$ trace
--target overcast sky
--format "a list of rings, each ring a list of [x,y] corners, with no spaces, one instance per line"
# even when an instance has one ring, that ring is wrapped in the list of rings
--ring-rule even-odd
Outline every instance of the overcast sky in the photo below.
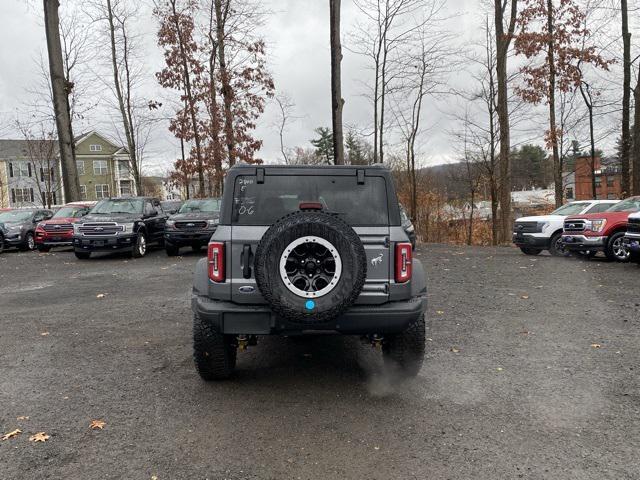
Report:
[[[318,126],[330,126],[330,68],[328,30],[328,0],[271,0],[264,3],[273,11],[264,27],[264,37],[268,46],[269,68],[274,76],[277,92],[285,92],[296,103],[295,114],[298,118],[289,128],[285,140],[288,147],[310,147],[309,140]],[[40,1],[0,0],[0,17],[4,20],[0,33],[0,137],[18,137],[13,121],[30,101],[29,89],[35,86],[38,69],[36,60],[46,49]],[[455,159],[455,149],[448,131],[451,125],[449,110],[460,103],[450,98],[427,99],[423,126],[428,129],[423,135],[421,158],[422,164],[434,164]],[[364,90],[361,82],[370,75],[363,58],[344,49],[343,72],[344,123],[364,129],[371,124],[371,107],[363,96]],[[481,37],[480,0],[449,0],[446,15],[454,17],[447,22],[447,28],[454,32],[459,46],[463,49]],[[145,51],[145,69],[148,73],[145,95],[160,99],[174,93],[164,92],[156,85],[153,73],[162,68],[162,55],[155,43],[157,24],[146,6],[137,28],[143,39]],[[158,124],[147,153],[147,168],[155,172],[166,171],[179,153],[178,142],[167,130],[165,124]],[[265,143],[258,155],[267,161],[275,161],[280,158],[279,138],[273,124],[276,119],[274,105],[270,105],[260,121],[256,134]],[[75,126],[75,130],[95,129],[114,136],[113,112],[103,100]],[[347,43],[347,34],[352,28],[358,13],[351,0],[343,0],[343,41]],[[469,82],[469,75],[461,70],[451,75],[450,84],[459,86]]]

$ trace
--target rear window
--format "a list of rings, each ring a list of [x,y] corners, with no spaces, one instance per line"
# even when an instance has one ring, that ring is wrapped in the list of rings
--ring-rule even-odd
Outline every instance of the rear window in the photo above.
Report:
[[[265,176],[263,184],[258,184],[255,176],[238,176],[235,181],[232,217],[232,223],[240,225],[270,225],[283,216],[298,210],[300,202],[320,202],[326,211],[337,214],[351,226],[387,226],[389,221],[386,184],[384,177],[366,177],[364,184],[357,184],[357,176]]]

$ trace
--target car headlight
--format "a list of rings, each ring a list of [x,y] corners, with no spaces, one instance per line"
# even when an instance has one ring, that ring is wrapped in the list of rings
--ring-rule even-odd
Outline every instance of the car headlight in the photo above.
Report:
[[[21,230],[22,226],[20,225],[13,225],[8,227],[8,231],[14,232],[17,231]]]
[[[549,227],[549,222],[538,222],[537,227],[537,228],[539,232],[543,232],[545,229]]]
[[[167,220],[166,222],[166,226],[172,228],[175,226],[175,220]]]
[[[606,219],[595,219],[597,220],[592,220],[587,224],[588,229],[595,232],[599,232],[603,231],[606,225]]]
[[[131,233],[134,231],[135,223],[131,222],[133,223],[125,223],[119,224],[125,229],[120,233]]]

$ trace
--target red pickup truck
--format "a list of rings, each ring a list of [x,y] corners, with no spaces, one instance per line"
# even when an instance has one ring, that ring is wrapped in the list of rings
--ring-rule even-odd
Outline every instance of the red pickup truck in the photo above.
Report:
[[[591,256],[599,251],[603,251],[608,259],[624,262],[629,261],[629,252],[625,246],[624,240],[629,214],[640,211],[640,197],[631,197],[615,205],[607,211],[600,213],[572,216],[565,219],[562,240],[565,249],[574,252]]]
[[[61,246],[71,246],[73,238],[73,224],[88,213],[96,202],[74,202],[65,205],[56,211],[51,219],[41,222],[37,226],[35,232],[35,239],[37,251],[48,252],[52,247]]]

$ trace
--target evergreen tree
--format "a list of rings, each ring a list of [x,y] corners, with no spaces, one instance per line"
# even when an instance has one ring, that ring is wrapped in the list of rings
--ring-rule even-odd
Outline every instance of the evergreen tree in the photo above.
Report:
[[[319,138],[309,140],[316,149],[316,155],[324,160],[328,164],[333,164],[334,153],[333,146],[333,134],[330,128],[326,127],[319,127],[314,130],[319,136]]]

